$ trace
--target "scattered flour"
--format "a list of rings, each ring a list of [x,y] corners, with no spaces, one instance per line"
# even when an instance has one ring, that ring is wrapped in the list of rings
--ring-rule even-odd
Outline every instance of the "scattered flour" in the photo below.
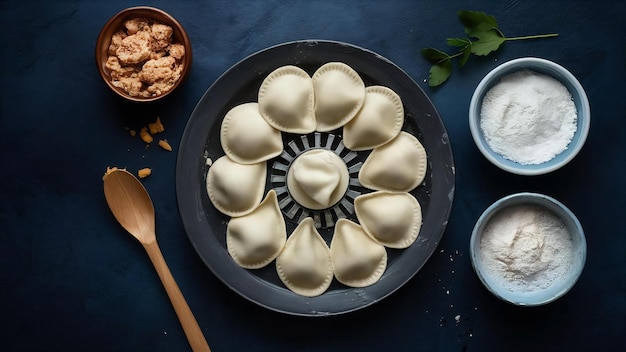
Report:
[[[517,292],[534,290],[547,288],[557,279],[564,275],[572,265],[574,255],[571,237],[563,222],[554,214],[545,208],[534,205],[517,205],[502,210],[494,215],[487,224],[482,235],[480,245],[480,256],[487,274],[495,279],[506,289]]]
[[[551,77],[528,70],[523,70],[505,76],[489,90],[483,99],[480,126],[487,142],[491,149],[508,159],[523,164],[539,164],[550,160],[566,149],[573,137],[577,127],[577,112],[571,94],[564,85]]]

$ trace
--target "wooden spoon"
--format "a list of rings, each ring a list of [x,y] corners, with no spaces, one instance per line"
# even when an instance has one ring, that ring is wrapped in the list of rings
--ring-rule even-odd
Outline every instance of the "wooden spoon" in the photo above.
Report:
[[[136,177],[125,170],[115,169],[107,172],[104,178],[104,191],[106,200],[113,214],[120,224],[141,243],[147,252],[169,297],[193,351],[211,351],[194,316],[185,300],[168,267],[157,243],[155,231],[155,211],[151,200],[146,190]]]

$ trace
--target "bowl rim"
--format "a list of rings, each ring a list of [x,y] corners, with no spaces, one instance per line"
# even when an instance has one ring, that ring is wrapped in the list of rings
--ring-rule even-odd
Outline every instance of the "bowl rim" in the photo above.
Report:
[[[470,131],[475,144],[486,159],[496,166],[505,171],[515,174],[528,176],[541,175],[557,170],[570,162],[580,151],[585,143],[589,133],[591,116],[589,100],[583,87],[576,77],[564,67],[552,61],[536,57],[522,57],[507,61],[493,68],[479,83],[473,93],[470,103],[468,115]],[[555,163],[546,162],[542,164],[534,164],[529,167],[507,159],[504,163],[493,155],[496,154],[482,138],[482,132],[480,126],[480,111],[483,97],[492,86],[504,75],[525,69],[533,70],[544,66],[560,76],[544,72],[564,84],[563,77],[573,87],[573,91],[568,88],[573,97],[578,97],[580,101],[580,108],[577,107],[577,122],[578,126],[575,137],[560,155],[564,155],[563,159]]]
[[[469,249],[472,268],[485,288],[502,301],[519,306],[538,306],[547,304],[556,300],[563,296],[572,289],[580,277],[585,266],[587,254],[587,247],[586,238],[581,223],[572,211],[562,203],[554,198],[544,194],[531,192],[519,192],[502,197],[485,209],[476,222],[471,234]],[[567,216],[568,222],[572,223],[576,230],[569,233],[573,240],[578,244],[576,248],[577,255],[572,270],[568,271],[568,277],[562,281],[567,283],[548,298],[537,300],[521,300],[519,292],[512,292],[508,295],[505,289],[499,290],[490,283],[478,262],[480,240],[485,226],[495,214],[507,207],[520,204],[532,204],[539,205],[551,211],[561,219]],[[532,298],[532,294],[541,291],[531,291],[528,298]]]
[[[100,76],[107,86],[118,96],[130,101],[140,103],[147,103],[159,100],[169,95],[178,87],[182,84],[189,74],[192,64],[192,46],[188,34],[180,22],[171,15],[162,9],[150,6],[135,6],[121,10],[107,20],[101,28],[96,41],[95,50],[95,60]],[[132,14],[139,11],[144,12],[151,12],[169,21],[167,24],[172,26],[174,30],[174,36],[178,32],[185,48],[185,57],[183,61],[185,65],[181,76],[170,90],[158,96],[146,98],[142,97],[133,97],[112,84],[109,75],[104,67],[104,63],[107,59],[102,56],[102,48],[105,43],[110,43],[111,38],[108,33],[107,29],[113,25],[116,21],[122,21],[127,18],[133,17]],[[146,17],[144,13],[140,16]]]

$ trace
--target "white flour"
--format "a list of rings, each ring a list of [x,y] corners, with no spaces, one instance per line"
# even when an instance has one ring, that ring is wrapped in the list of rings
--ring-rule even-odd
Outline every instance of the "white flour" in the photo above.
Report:
[[[523,164],[539,164],[550,160],[566,149],[573,137],[576,130],[577,120],[576,108],[571,95],[565,86],[552,77],[527,70],[523,70],[505,76],[487,92],[483,100],[480,125],[486,140],[491,149],[508,159]]]
[[[482,235],[480,245],[480,255],[486,273],[491,277],[495,278],[502,287],[512,291],[528,291],[547,288],[557,279],[563,276],[569,269],[573,262],[573,245],[570,234],[562,221],[551,212],[539,206],[527,205],[518,205],[504,209],[493,216],[486,226]]]

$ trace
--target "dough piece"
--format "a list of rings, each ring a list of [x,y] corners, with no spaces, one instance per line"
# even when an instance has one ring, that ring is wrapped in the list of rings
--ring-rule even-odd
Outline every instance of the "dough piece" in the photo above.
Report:
[[[364,231],[373,239],[379,243],[387,247],[400,249],[409,247],[417,238],[422,224],[422,213],[420,204],[415,197],[408,193],[402,192],[392,192],[379,191],[355,197],[354,208],[358,219]]]
[[[349,180],[349,172],[343,160],[333,152],[322,149],[314,149],[304,153],[296,158],[288,171],[287,182],[289,192],[296,202],[307,208],[315,210],[325,209],[337,203],[343,196],[348,188]]]
[[[281,136],[281,132],[269,125],[259,112],[259,108],[257,103],[244,103],[233,108],[227,112],[222,122],[220,132],[220,137],[221,145],[226,154],[230,158],[234,161],[241,164],[252,164],[268,160],[279,155],[283,151],[283,146]]]
[[[331,62],[320,67],[314,74],[312,78],[315,95],[315,117],[317,124],[316,130],[322,132],[327,132],[338,128],[344,125],[353,118],[361,108],[365,99],[365,85],[358,73],[349,66],[340,62]]]
[[[383,86],[370,86],[365,89],[366,94],[364,103],[361,109],[354,118],[345,125],[343,129],[343,142],[347,148],[355,151],[359,151],[373,149],[387,143],[397,136],[400,132],[404,121],[404,110],[402,102],[399,96],[392,90]]]
[[[358,178],[361,185],[374,190],[378,190],[394,192],[408,192],[417,187],[424,179],[427,168],[427,155],[425,150],[419,141],[412,135],[406,132],[402,132],[390,142],[373,150],[371,154],[368,156],[359,172]]]
[[[305,71],[298,67],[289,65],[280,67],[269,74],[262,83],[259,90],[258,97],[259,111],[268,124],[281,131],[291,133],[306,134],[314,131],[316,126],[315,118],[313,113],[314,101],[314,95],[313,84],[311,78]]]
[[[266,178],[266,162],[247,165],[236,163],[226,156],[217,159],[210,168],[207,177],[207,191],[210,199],[215,207],[224,214],[233,217],[242,216],[248,214],[254,210],[262,200],[265,188]]]
[[[252,212],[246,216],[232,218],[229,222],[227,228],[226,240],[228,252],[236,263],[244,268],[251,269],[256,269],[264,267],[277,257],[286,242],[286,226],[280,209],[278,204],[276,192],[274,190],[270,190],[261,204]]]
[[[351,287],[363,287],[368,286],[376,282],[380,279],[386,268],[387,264],[387,253],[385,247],[371,239],[363,230],[361,226],[347,219],[339,219],[336,224],[334,233],[330,248],[335,276],[339,282]]]
[[[332,264],[330,251],[325,241],[317,231],[315,227],[313,219],[309,217],[303,220],[296,228],[287,240],[283,250],[276,259],[276,267],[278,275],[287,288],[299,295],[311,297],[320,295],[326,291],[332,282],[333,274]]]

